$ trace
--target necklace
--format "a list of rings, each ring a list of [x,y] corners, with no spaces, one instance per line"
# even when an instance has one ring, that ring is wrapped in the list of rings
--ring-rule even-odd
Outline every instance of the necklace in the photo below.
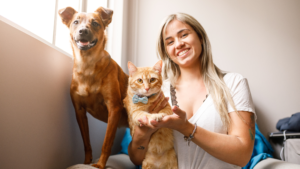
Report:
[[[173,107],[174,105],[178,107],[179,107],[178,104],[176,95],[175,86],[174,88],[171,84],[170,87],[171,101]],[[206,94],[206,98],[203,100],[203,104],[207,98],[209,94]]]
[[[179,107],[178,104],[176,97],[176,93],[175,88],[171,85],[170,86],[171,99],[172,105],[173,107],[174,105],[178,107]]]

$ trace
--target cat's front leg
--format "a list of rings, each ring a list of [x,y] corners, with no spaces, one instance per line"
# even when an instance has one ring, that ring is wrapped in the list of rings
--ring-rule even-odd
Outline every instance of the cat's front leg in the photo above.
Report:
[[[140,122],[137,120],[141,119],[144,120],[142,119],[146,116],[149,120],[149,113],[145,111],[137,111],[135,112],[134,112],[132,117],[132,121],[135,125],[140,126]]]
[[[164,116],[165,116],[167,115],[163,113],[159,113],[157,114],[148,114],[147,119],[148,117],[149,122],[152,120],[154,120],[158,122],[160,122]]]
[[[169,104],[165,107],[165,108],[161,110],[157,113],[152,113],[148,115],[149,117],[148,116],[149,121],[154,120],[158,122],[160,122],[164,116],[170,115],[173,114],[173,113]]]
[[[168,114],[162,113],[155,113],[151,114],[147,112],[143,111],[138,111],[134,113],[135,115],[132,119],[134,124],[138,126],[140,125],[140,122],[137,120],[140,119],[144,120],[145,115],[146,116],[148,120],[149,124],[151,120],[154,120],[158,122],[162,120],[163,117],[167,115]]]

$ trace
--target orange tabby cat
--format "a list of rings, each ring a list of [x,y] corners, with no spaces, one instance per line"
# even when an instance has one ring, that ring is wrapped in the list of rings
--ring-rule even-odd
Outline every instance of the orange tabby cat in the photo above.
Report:
[[[162,67],[162,60],[156,63],[154,67],[148,67],[138,68],[130,62],[128,62],[129,74],[130,74],[129,81],[126,98],[123,101],[128,114],[128,118],[131,134],[133,136],[135,127],[140,125],[138,119],[147,116],[148,120],[153,120],[160,121],[165,115],[169,115],[173,114],[171,107],[169,104],[163,109],[157,113],[149,114],[148,111],[149,106],[158,99],[161,91],[162,81],[161,71]],[[145,157],[142,164],[142,169],[177,169],[177,158],[174,150],[173,143],[173,134],[171,129],[165,128],[161,128],[156,131],[151,137]],[[165,97],[162,97],[159,103],[163,101]]]

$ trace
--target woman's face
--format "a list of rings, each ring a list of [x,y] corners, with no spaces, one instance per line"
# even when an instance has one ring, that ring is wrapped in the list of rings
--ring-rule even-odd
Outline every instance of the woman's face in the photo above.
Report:
[[[202,51],[201,41],[196,33],[193,29],[192,27],[185,23],[174,19],[174,20],[170,22],[166,28],[164,39],[167,52],[171,59],[182,68],[186,67],[190,67],[196,64],[199,64],[198,60]]]

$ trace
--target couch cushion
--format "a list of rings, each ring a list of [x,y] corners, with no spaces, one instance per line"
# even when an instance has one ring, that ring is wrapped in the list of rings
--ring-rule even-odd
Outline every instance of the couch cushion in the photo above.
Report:
[[[261,161],[252,169],[300,169],[300,165],[292,163],[290,163],[276,159],[272,158],[268,158],[266,159]]]
[[[118,154],[116,155],[111,155],[108,159],[105,169],[136,169],[135,165],[132,163],[128,155],[122,154]],[[69,167],[66,169],[96,169],[96,168],[90,165],[81,164],[77,164]],[[99,159],[97,159],[92,163],[97,163]]]

